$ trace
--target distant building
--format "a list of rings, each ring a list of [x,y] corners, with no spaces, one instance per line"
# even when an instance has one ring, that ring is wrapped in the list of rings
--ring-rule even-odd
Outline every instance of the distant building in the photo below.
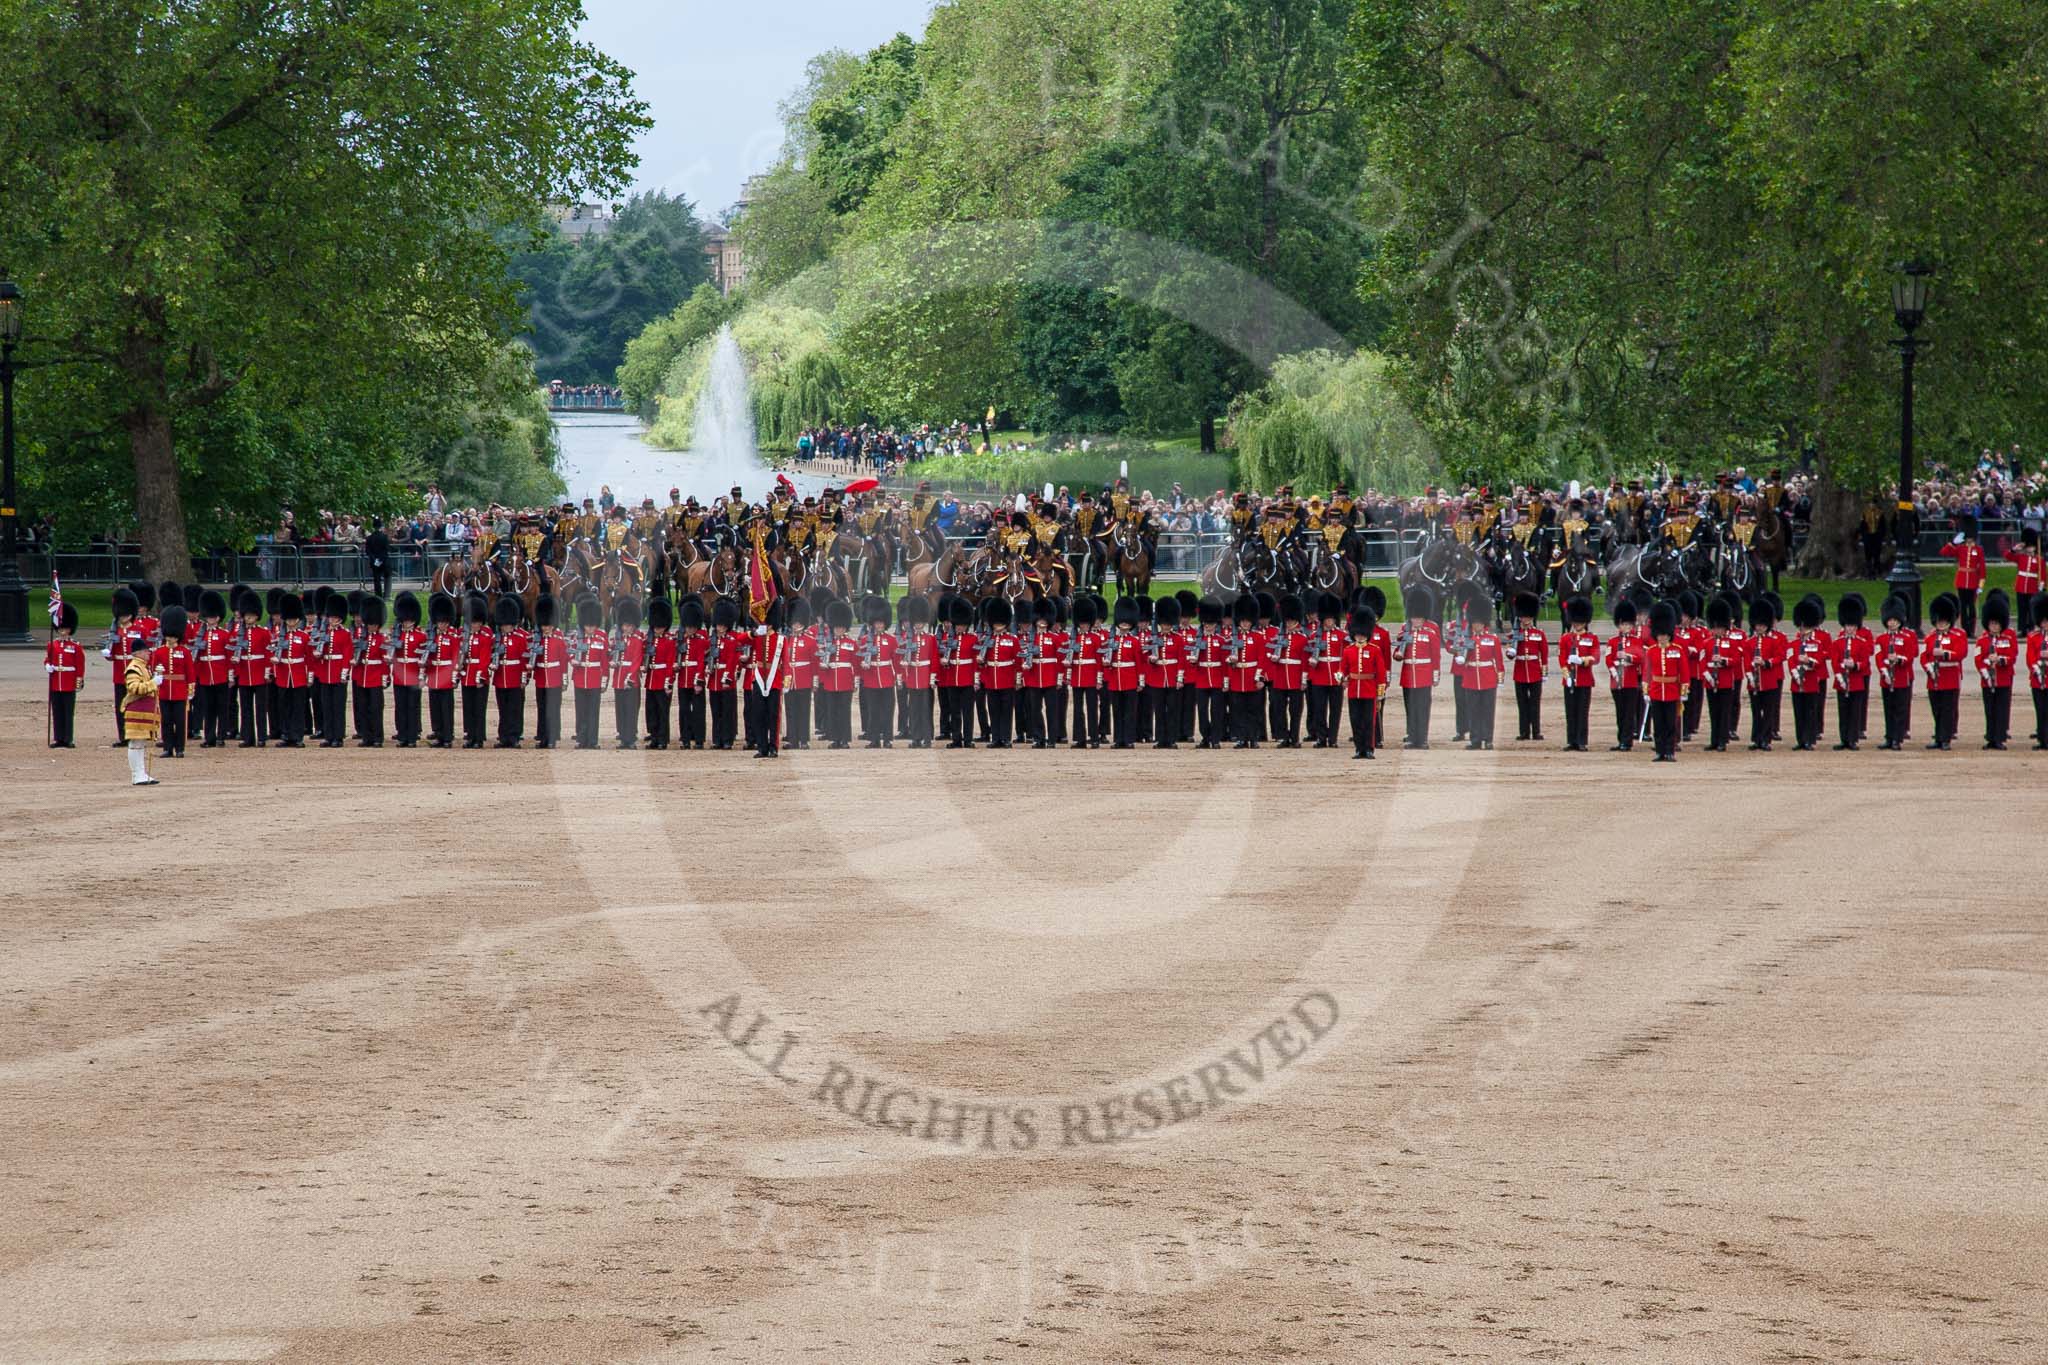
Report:
[[[572,242],[579,243],[588,238],[603,236],[611,231],[616,222],[616,214],[607,206],[579,203],[550,205],[547,214],[560,235]]]
[[[729,295],[745,281],[745,264],[739,244],[726,225],[711,223],[704,225],[704,249],[711,282],[724,294]],[[736,223],[748,207],[758,196],[760,186],[765,177],[757,175],[747,178],[737,202],[726,216],[728,223]]]

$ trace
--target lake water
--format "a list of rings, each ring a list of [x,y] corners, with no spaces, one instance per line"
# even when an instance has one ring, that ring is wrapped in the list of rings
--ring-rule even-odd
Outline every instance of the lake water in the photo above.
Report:
[[[736,477],[750,500],[761,500],[772,486],[775,471],[757,458],[747,461],[743,473],[735,474],[731,459],[709,459],[694,452],[664,451],[642,441],[642,423],[629,414],[567,412],[553,415],[560,448],[558,470],[567,486],[565,497],[579,504],[586,496],[595,499],[606,484],[620,503],[637,504],[643,497],[652,497],[658,506],[666,506],[671,486],[707,505],[714,497],[725,495]],[[793,472],[792,479],[803,493],[816,493],[825,481]]]

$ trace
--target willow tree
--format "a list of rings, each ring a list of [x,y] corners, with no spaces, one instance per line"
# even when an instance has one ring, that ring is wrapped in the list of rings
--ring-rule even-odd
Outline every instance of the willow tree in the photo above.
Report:
[[[534,219],[549,201],[614,197],[625,188],[632,136],[648,121],[623,68],[573,37],[582,12],[575,0],[458,0],[430,6],[327,0],[117,0],[56,4],[0,4],[0,40],[12,59],[0,92],[0,183],[8,187],[8,211],[0,217],[0,258],[24,285],[43,355],[88,367],[72,391],[126,441],[145,565],[151,575],[183,577],[189,566],[180,458],[173,439],[181,418],[267,376],[275,393],[315,389],[331,402],[376,403],[386,381],[469,383],[503,361],[502,342],[517,326],[516,298],[490,225]]]

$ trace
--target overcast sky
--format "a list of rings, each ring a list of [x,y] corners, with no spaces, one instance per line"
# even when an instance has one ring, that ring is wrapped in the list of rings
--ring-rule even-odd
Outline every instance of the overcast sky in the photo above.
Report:
[[[920,36],[933,0],[591,0],[585,0],[584,38],[637,72],[636,91],[649,104],[655,125],[639,140],[638,189],[686,193],[707,219],[734,201],[746,176],[767,167],[780,145],[777,104],[796,86],[810,57],[833,47],[866,52],[901,31]]]

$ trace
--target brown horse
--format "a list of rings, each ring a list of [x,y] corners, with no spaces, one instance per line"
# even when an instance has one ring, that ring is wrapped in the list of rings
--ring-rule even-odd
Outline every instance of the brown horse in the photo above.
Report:
[[[942,593],[963,591],[969,555],[958,543],[947,545],[937,559],[913,563],[908,572],[909,593],[931,599]]]
[[[1789,565],[1790,523],[1780,506],[1759,506],[1755,530],[1749,547],[1762,565],[1769,571],[1771,590],[1775,592],[1779,585],[1779,574]]]
[[[724,546],[711,559],[701,559],[686,568],[684,583],[686,590],[700,599],[707,616],[721,597],[730,600],[737,605],[744,605],[745,575],[741,572],[737,552],[730,546]]]
[[[1150,596],[1153,571],[1152,557],[1136,527],[1128,522],[1119,522],[1111,534],[1111,548],[1117,571],[1118,595]]]
[[[639,600],[645,596],[646,581],[639,561],[613,551],[597,566],[591,587],[606,621],[614,620],[614,609],[619,602],[630,599]]]
[[[489,592],[492,585],[490,565],[480,543],[471,545],[467,551],[452,550],[447,560],[432,573],[428,585],[430,592],[450,596],[460,601],[471,591]]]
[[[535,561],[529,561],[521,550],[514,546],[509,562],[494,563],[492,587],[487,590],[494,608],[498,597],[509,596],[520,601],[526,622],[533,622],[538,601],[543,595],[556,596],[561,586],[560,576],[552,569]]]

